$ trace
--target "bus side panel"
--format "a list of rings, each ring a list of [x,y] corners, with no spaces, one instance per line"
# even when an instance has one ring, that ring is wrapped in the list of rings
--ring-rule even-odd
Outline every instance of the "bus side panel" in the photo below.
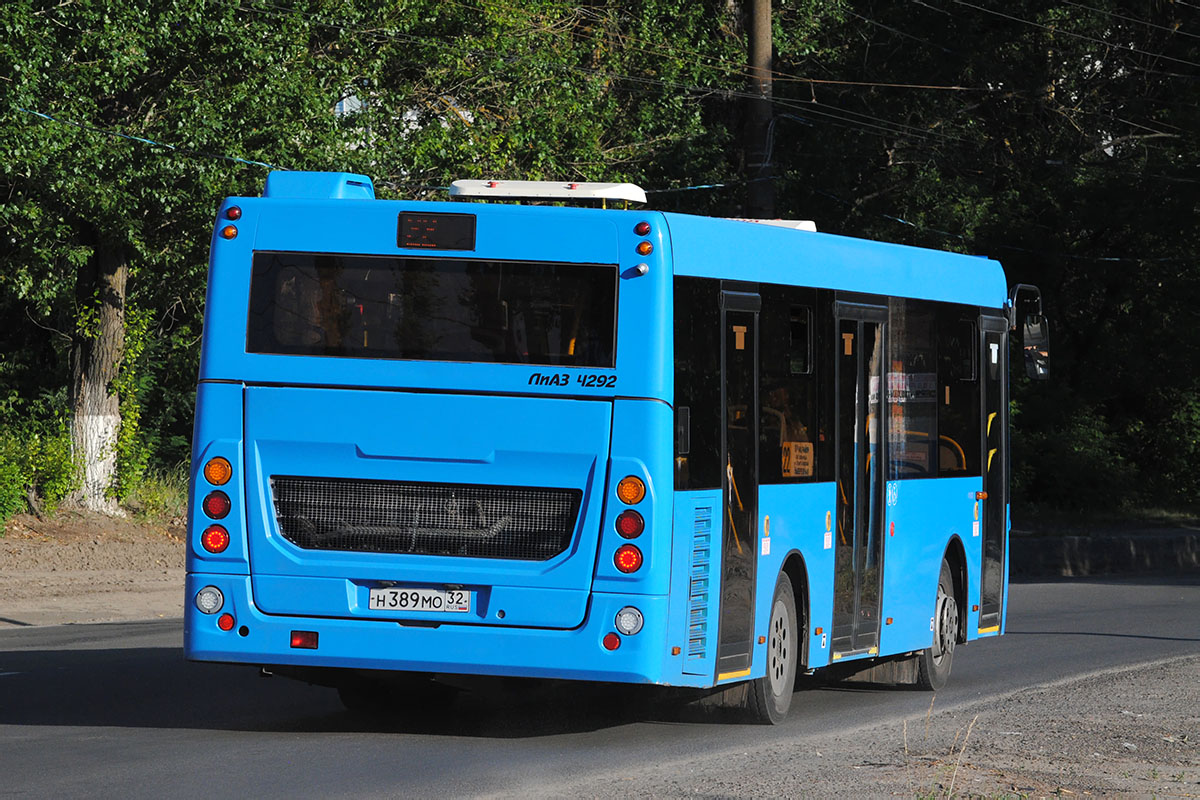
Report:
[[[669,631],[667,645],[669,656],[666,671],[669,680],[687,685],[712,686],[718,633],[720,587],[722,493],[719,489],[674,493],[674,512]],[[681,648],[675,655],[674,647]]]
[[[802,557],[807,572],[809,617],[801,634],[809,636],[807,668],[826,666],[829,662],[830,653],[828,636],[813,635],[819,627],[825,635],[831,627],[832,613],[834,561],[832,543],[832,517],[835,507],[835,483],[808,484],[762,485],[759,490],[760,533],[755,625],[756,637],[768,636],[771,608],[776,582],[788,556],[796,552]],[[756,638],[751,676],[757,678],[765,675],[767,643],[758,644]],[[802,587],[793,586],[797,593],[797,614],[803,613],[804,601],[800,594]]]
[[[882,627],[880,656],[925,649],[932,643],[931,626],[941,562],[952,539],[957,536],[965,549],[967,574],[967,631],[977,630],[978,612],[970,610],[970,598],[978,596],[980,553],[979,523],[975,515],[975,493],[981,489],[980,477],[937,479],[918,479],[889,482],[884,568],[883,617],[893,619],[893,623]]]

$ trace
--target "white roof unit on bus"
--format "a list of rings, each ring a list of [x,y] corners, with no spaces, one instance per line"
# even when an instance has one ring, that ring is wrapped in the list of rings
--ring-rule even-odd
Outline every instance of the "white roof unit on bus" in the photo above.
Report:
[[[646,193],[641,187],[628,183],[608,183],[529,181],[458,180],[451,183],[449,193],[453,197],[511,199],[568,200],[612,200],[642,203],[647,202]]]
[[[733,218],[737,221],[742,221],[774,226],[806,231],[813,232],[817,232],[816,222],[809,220],[762,219],[738,218]]]

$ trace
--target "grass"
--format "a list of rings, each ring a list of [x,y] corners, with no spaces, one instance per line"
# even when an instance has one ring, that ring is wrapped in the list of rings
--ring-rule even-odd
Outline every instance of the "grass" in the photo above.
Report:
[[[127,497],[124,506],[133,517],[140,521],[162,524],[177,522],[186,517],[188,490],[188,468],[185,463],[170,469],[149,469]]]

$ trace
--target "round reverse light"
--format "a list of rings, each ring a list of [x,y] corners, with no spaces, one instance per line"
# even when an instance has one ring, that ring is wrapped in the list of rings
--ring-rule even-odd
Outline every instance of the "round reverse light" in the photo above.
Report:
[[[227,219],[236,221],[242,217],[242,211],[240,207],[236,206],[231,206],[225,210],[225,216]]]
[[[614,563],[617,569],[622,572],[627,574],[635,572],[642,566],[643,560],[643,556],[640,550],[635,546],[630,544],[626,544],[618,548],[614,556]]]
[[[641,221],[635,225],[634,232],[639,236],[645,236],[649,234],[651,230],[651,226],[649,222],[645,221]]]
[[[627,539],[634,539],[641,535],[644,530],[644,521],[642,517],[638,512],[631,509],[627,509],[617,516],[615,525],[616,529],[620,536]]]
[[[208,460],[203,469],[203,474],[206,480],[211,484],[220,486],[226,484],[230,479],[232,475],[232,468],[230,462],[221,456]]]
[[[228,240],[234,239],[238,234],[237,226],[228,225],[220,230],[220,236]]]
[[[203,588],[195,595],[195,604],[198,610],[205,614],[214,614],[222,609],[224,601],[223,594],[214,586],[209,585]]]
[[[231,502],[229,496],[225,493],[221,491],[213,491],[204,498],[202,505],[205,514],[211,518],[216,519],[223,519],[229,512],[231,508]]]
[[[235,620],[232,614],[226,613],[220,616],[217,621],[217,624],[220,629],[227,632],[232,630],[235,625]]]
[[[654,249],[653,244],[648,241],[641,241],[636,247],[636,251],[639,255],[646,256],[652,253]],[[231,236],[226,238],[232,238]]]
[[[634,505],[640,502],[645,497],[646,491],[645,486],[641,479],[635,476],[627,476],[619,482],[617,489],[617,496],[624,503],[628,505]]]
[[[616,633],[610,632],[603,637],[602,644],[606,650],[613,651],[619,648],[621,643],[620,637]]]
[[[211,525],[203,533],[201,537],[201,543],[205,550],[211,553],[220,553],[226,550],[230,542],[230,536],[227,530],[223,526],[217,525]]]
[[[615,625],[620,633],[626,635],[633,635],[637,633],[642,629],[644,622],[643,616],[639,610],[631,606],[628,606],[621,609],[617,614],[615,620]]]

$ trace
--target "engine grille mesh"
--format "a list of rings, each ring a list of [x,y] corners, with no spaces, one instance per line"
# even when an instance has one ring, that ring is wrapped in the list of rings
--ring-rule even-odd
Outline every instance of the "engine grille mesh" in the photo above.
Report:
[[[582,491],[567,489],[436,484],[348,479],[272,476],[270,483],[278,527],[285,539],[304,549],[481,557],[537,561],[552,558],[569,547],[579,509]]]

